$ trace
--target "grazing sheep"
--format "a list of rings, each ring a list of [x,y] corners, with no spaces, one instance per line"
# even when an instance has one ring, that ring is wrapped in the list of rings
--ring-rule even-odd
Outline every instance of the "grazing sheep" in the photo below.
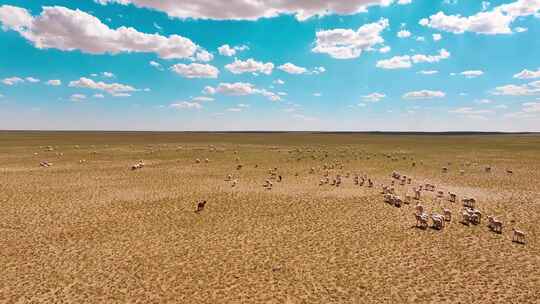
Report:
[[[449,196],[449,201],[453,203],[457,202],[456,201],[457,195],[454,193],[448,192]]]
[[[241,170],[243,166],[242,164],[238,164],[236,168],[237,170]]]
[[[231,187],[235,187],[238,183],[238,180],[236,179],[232,181],[232,183]]]
[[[416,213],[414,214],[416,221],[416,227],[421,227],[419,228],[426,229],[428,226],[428,215],[425,213],[418,214]]]
[[[416,214],[422,214],[424,213],[424,209],[423,205],[419,204],[418,204],[415,206],[415,210]]]
[[[437,197],[440,198],[442,198],[444,196],[444,192],[442,191],[438,191],[437,193]]]
[[[407,178],[407,184],[411,184],[412,182],[412,178],[408,177],[410,178]]]
[[[460,170],[460,175],[464,175],[465,173],[465,171],[464,170]]]
[[[513,174],[513,170],[507,169],[506,172],[507,174],[512,175]]]
[[[199,202],[197,206],[197,208],[195,212],[198,213],[203,211],[205,207],[206,203],[206,201],[201,201],[203,202]]]
[[[464,198],[463,200],[462,198],[463,205],[464,207],[469,208],[475,208],[476,202],[477,201],[473,198]]]
[[[520,230],[515,229],[517,228],[513,228],[513,236],[512,241],[515,242],[522,244],[526,243],[525,242],[526,235],[525,232],[524,232]]]
[[[368,179],[368,187],[371,188],[372,188],[374,184],[373,183],[371,179]]]
[[[491,172],[492,168],[490,166],[486,166],[485,168],[485,172],[487,173]]]
[[[448,172],[448,168],[447,167],[443,167],[442,170],[443,173],[447,173]]]
[[[421,194],[421,190],[419,189],[414,189],[415,196],[414,197],[415,200],[420,200]]]
[[[433,213],[431,214],[432,224],[433,222],[432,227],[435,229],[440,230],[444,228],[444,218],[443,216],[438,214]]]
[[[231,174],[228,174],[226,178],[225,177],[225,181],[231,181],[233,177]]]
[[[465,211],[463,211],[462,214],[462,223],[468,226],[469,225],[471,221],[471,217],[469,213]]]
[[[205,163],[209,163],[211,161],[207,158],[205,158]]]
[[[41,163],[40,161],[40,166],[43,167],[48,167],[52,166],[52,163],[50,163],[47,161],[42,161]]]
[[[488,226],[492,231],[500,234],[501,232],[502,234],[503,224],[503,223],[492,216],[488,216]]]
[[[450,210],[445,208],[446,209],[443,209],[444,220],[450,222],[452,218],[452,214]]]
[[[202,161],[201,160],[197,158],[195,161],[196,164],[198,164]]]

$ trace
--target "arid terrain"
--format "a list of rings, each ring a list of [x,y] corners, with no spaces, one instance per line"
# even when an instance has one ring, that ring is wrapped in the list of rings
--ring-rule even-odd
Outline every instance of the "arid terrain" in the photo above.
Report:
[[[162,133],[64,132],[0,132],[0,303],[540,303],[540,135],[423,135],[278,133]],[[451,209],[453,217],[442,230],[416,228],[415,200],[398,208],[385,202],[380,187],[391,183],[394,170],[413,179],[410,185],[395,183],[395,192],[404,198],[416,187],[429,183],[436,186],[436,192],[423,191],[420,201],[428,213]],[[460,224],[463,198],[473,197],[483,217],[479,225]],[[504,224],[502,234],[492,232],[486,225],[491,214]],[[375,187],[354,185],[355,175],[370,177]],[[525,244],[512,242],[514,227],[526,233]],[[327,173],[331,180],[341,174],[341,186],[319,183]],[[203,211],[195,212],[198,201],[207,200]],[[448,192],[457,193],[457,202],[449,202]],[[142,160],[145,166],[134,171],[131,167]],[[444,191],[444,198],[435,198],[438,190]],[[262,187],[268,179],[273,187]]]

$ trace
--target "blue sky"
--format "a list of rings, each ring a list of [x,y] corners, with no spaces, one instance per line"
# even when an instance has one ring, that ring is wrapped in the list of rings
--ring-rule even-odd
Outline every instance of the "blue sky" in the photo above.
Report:
[[[1,0],[0,8],[0,129],[141,130],[348,130],[452,131],[469,130],[492,131],[540,131],[540,0],[473,1],[457,0],[352,0],[348,1],[262,0],[256,3],[248,0],[212,1],[87,0],[83,1],[53,0]]]

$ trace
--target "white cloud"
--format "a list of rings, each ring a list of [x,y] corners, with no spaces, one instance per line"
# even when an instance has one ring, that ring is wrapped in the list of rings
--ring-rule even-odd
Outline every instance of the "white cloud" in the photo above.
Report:
[[[441,61],[439,60],[447,59],[450,57],[450,53],[446,50],[444,49],[439,50],[439,55],[428,55],[418,54],[411,56],[411,60],[415,63],[433,63]]]
[[[379,92],[375,92],[368,95],[362,96],[362,99],[367,102],[377,102],[381,100],[387,96],[385,94],[377,93]]]
[[[483,71],[479,70],[467,70],[469,71],[464,71],[459,74],[468,78],[475,78],[483,75],[484,73]]]
[[[210,102],[215,100],[214,98],[203,96],[198,96],[200,97],[196,97],[192,99],[192,101],[197,102]]]
[[[536,71],[532,71],[525,69],[518,73],[513,76],[513,78],[522,79],[531,79],[540,78],[540,68]]]
[[[115,76],[113,73],[109,72],[103,72],[102,75],[103,77],[110,78],[114,78]]]
[[[138,52],[147,53],[154,53],[164,59],[174,59],[191,58],[200,47],[188,39],[178,35],[172,35],[167,37],[156,34],[148,34],[140,32],[133,28],[123,26],[116,29],[112,29],[95,17],[80,10],[72,10],[68,8],[59,6],[44,6],[40,16],[33,17],[26,9],[3,4],[0,8],[0,21],[4,28],[16,31],[35,46],[40,49],[47,49],[52,48],[66,51],[79,50],[85,53],[94,54],[112,54]]]
[[[113,83],[97,82],[88,78],[82,77],[78,80],[69,82],[69,87],[74,87],[91,89],[96,90],[104,91],[114,96],[124,96],[125,93],[137,91],[134,87],[128,85],[117,83]]]
[[[103,99],[105,96],[102,94],[101,94],[97,93],[99,94],[95,94],[94,93],[93,98]]]
[[[528,113],[540,113],[540,102],[529,102],[523,104],[523,112]]]
[[[491,3],[487,1],[483,1],[481,2],[482,10],[483,11],[485,11],[490,7]]]
[[[435,63],[441,60],[446,59],[450,57],[450,53],[444,49],[441,49],[438,55],[430,55],[418,54],[410,56],[409,55],[399,56],[395,56],[389,59],[381,60],[377,61],[376,67],[384,69],[403,69],[412,67],[413,64],[422,63]]]
[[[438,33],[436,33],[432,35],[432,37],[434,41],[438,41],[442,39],[442,35]]]
[[[188,65],[184,64],[176,64],[171,67],[170,70],[186,78],[217,78],[219,74],[219,70],[215,67],[211,65],[207,64],[192,63]]]
[[[246,46],[244,45],[239,46],[231,47],[227,44],[220,46],[218,49],[219,54],[221,55],[230,57],[236,55],[237,52],[246,50],[250,49]]]
[[[47,85],[54,86],[60,86],[62,84],[61,80],[50,80],[46,82]]]
[[[321,66],[320,67],[316,67],[309,73],[312,74],[317,75],[326,72],[326,68],[325,68]]]
[[[400,38],[407,38],[411,36],[411,33],[409,31],[405,30],[401,30],[397,33],[397,37]]]
[[[381,32],[389,26],[388,19],[381,19],[377,22],[363,25],[355,31],[348,29],[338,29],[318,31],[316,35],[315,47],[312,50],[313,52],[327,54],[336,59],[350,59],[359,57],[362,53],[364,51],[372,50],[375,45],[384,43],[384,40],[381,35]]]
[[[418,74],[427,75],[431,75],[438,74],[438,71],[436,70],[422,70],[418,72]]]
[[[303,74],[308,72],[306,68],[301,67],[297,66],[294,64],[290,63],[286,63],[278,67],[278,69],[279,69],[290,74]]]
[[[38,79],[31,77],[27,77],[24,79],[28,82],[32,83],[36,83],[40,82],[40,79]]]
[[[202,109],[202,105],[198,104],[200,103],[193,102],[181,101],[169,105],[169,107],[176,109]]]
[[[540,81],[537,81],[522,85],[513,85],[513,84],[496,87],[492,94],[495,95],[518,96],[540,95]]]
[[[422,42],[426,40],[425,39],[423,36],[418,36],[420,37],[416,37],[416,41]]]
[[[155,61],[150,61],[149,63],[151,66],[156,68],[157,69],[162,71],[163,69],[162,65],[159,63]]]
[[[282,85],[286,83],[282,80],[280,79],[278,79],[272,82],[275,84]]]
[[[124,5],[132,4],[138,6],[161,11],[172,17],[183,19],[187,18],[200,19],[231,20],[256,20],[260,18],[269,18],[278,16],[283,14],[290,15],[294,15],[298,20],[302,21],[315,16],[323,16],[332,14],[349,15],[367,11],[367,7],[373,5],[387,6],[397,1],[394,0],[328,0],[324,1],[294,0],[259,0],[255,1],[251,0],[211,1],[189,0],[178,1],[176,0],[162,0],[158,1],[144,0],[94,0],[99,4],[116,3]],[[411,3],[411,0],[398,0],[397,4],[406,4]]]
[[[19,77],[10,77],[2,80],[2,83],[6,85],[11,86],[24,82],[24,79],[23,79]]]
[[[76,102],[82,101],[87,98],[87,96],[83,94],[74,94],[70,96],[70,100]]]
[[[272,92],[268,91],[264,89],[257,89],[254,85],[250,83],[237,82],[235,83],[221,83],[216,87],[208,86],[204,88],[203,93],[207,95],[221,94],[235,96],[257,95],[261,95],[272,101],[280,101],[282,97]]]
[[[490,11],[482,12],[476,14],[468,17],[463,17],[460,15],[447,15],[442,12],[420,20],[421,25],[440,30],[460,34],[466,32],[472,32],[491,35],[498,34],[512,34],[510,26],[518,17],[537,14],[540,9],[540,1],[536,0],[518,0],[508,4],[504,4],[497,7]]]
[[[410,56],[406,55],[404,56],[395,56],[389,59],[381,60],[377,61],[376,66],[377,68],[388,69],[401,69],[408,68],[412,67],[412,62],[411,64]]]
[[[385,46],[379,49],[380,54],[381,53],[387,53],[391,51],[391,47],[387,46]]]
[[[444,92],[440,91],[424,90],[420,90],[422,91],[414,91],[405,93],[402,97],[402,98],[407,99],[426,99],[441,98],[445,97],[446,94]]]
[[[518,33],[520,33],[528,31],[528,28],[521,27],[518,27],[514,28],[514,31]]]
[[[270,62],[266,63],[260,62],[253,59],[248,59],[244,61],[236,59],[233,63],[225,65],[225,68],[234,74],[253,73],[261,73],[269,75],[273,72],[274,64]]]
[[[199,61],[206,62],[212,61],[214,57],[212,54],[205,50],[200,49],[196,54],[195,59]]]

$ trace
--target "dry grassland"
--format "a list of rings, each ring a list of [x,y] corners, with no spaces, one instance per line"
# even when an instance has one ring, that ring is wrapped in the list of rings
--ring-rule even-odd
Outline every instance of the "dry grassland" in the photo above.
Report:
[[[0,303],[469,303],[540,303],[540,135],[442,136],[283,133],[279,134],[2,132],[0,136]],[[428,182],[435,184],[438,190],[457,192],[459,198],[474,196],[483,215],[494,215],[505,224],[502,235],[490,232],[484,219],[480,225],[466,226],[459,223],[462,203],[438,202],[430,192],[421,199],[429,211],[440,211],[442,207],[450,208],[456,217],[441,231],[415,228],[414,203],[398,209],[383,202],[380,184],[389,184],[394,170],[414,178],[411,185],[395,187],[402,196],[414,186]],[[323,164],[341,163],[343,168],[330,170],[331,175],[351,173],[339,187],[317,185],[324,172]],[[276,166],[283,182],[273,181],[273,190],[267,190],[261,186],[268,177],[268,169]],[[374,188],[355,186],[352,178],[355,173],[368,175],[376,183]],[[528,233],[525,246],[512,242],[512,230],[514,226]],[[194,211],[199,200],[208,200],[206,208],[198,214]],[[129,167],[142,159],[146,163],[144,168],[132,171]],[[239,184],[234,187],[223,179],[231,173]],[[40,160],[54,163],[50,168],[39,167]],[[492,166],[493,173],[483,172],[486,165]],[[448,173],[441,173],[442,166],[450,168]]]

